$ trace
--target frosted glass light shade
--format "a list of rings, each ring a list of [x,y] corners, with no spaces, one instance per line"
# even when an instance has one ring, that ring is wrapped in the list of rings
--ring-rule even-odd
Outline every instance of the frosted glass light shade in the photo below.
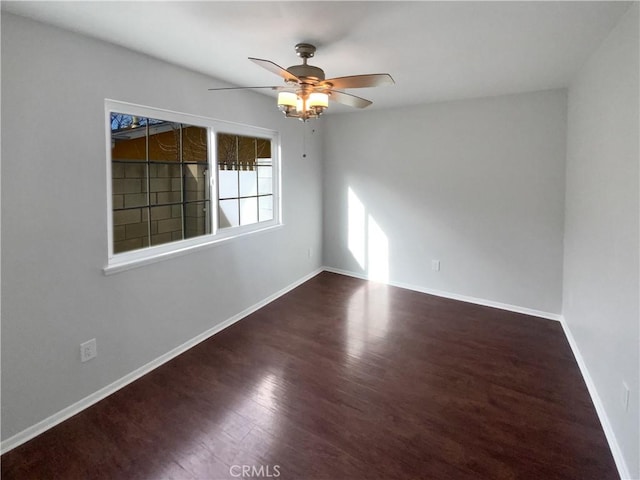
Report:
[[[317,107],[328,108],[328,95],[324,93],[314,92],[309,95],[308,105],[310,108]]]
[[[296,107],[297,101],[297,97],[295,93],[289,92],[280,92],[278,95],[278,106],[292,107]]]

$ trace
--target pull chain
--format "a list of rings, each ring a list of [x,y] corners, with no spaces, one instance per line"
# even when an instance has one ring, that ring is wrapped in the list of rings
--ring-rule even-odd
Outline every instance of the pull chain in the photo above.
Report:
[[[303,151],[302,158],[306,158],[306,145],[307,127],[307,123],[305,120],[303,123]]]

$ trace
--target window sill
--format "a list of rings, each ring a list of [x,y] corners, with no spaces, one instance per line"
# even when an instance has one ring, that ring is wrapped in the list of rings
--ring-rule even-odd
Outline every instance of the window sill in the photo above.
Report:
[[[197,244],[182,247],[176,246],[176,248],[169,251],[157,253],[153,253],[146,250],[140,250],[141,256],[137,258],[128,258],[125,260],[112,260],[109,265],[103,268],[103,273],[107,276],[136,268],[185,255],[216,246],[222,245],[234,240],[244,237],[276,230],[283,227],[282,223],[268,226],[259,229],[222,236],[216,236]],[[149,255],[143,255],[148,251]]]

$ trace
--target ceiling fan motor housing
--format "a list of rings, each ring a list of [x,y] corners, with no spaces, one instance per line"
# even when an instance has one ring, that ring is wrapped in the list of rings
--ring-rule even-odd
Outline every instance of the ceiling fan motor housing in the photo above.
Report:
[[[288,68],[287,71],[300,79],[305,83],[314,83],[325,80],[325,75],[324,71],[320,68],[312,65],[302,64],[304,65],[295,65]]]

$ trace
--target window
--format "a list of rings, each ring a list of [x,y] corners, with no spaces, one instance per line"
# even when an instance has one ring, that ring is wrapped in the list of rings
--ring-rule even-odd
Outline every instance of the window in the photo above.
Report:
[[[271,152],[271,142],[265,139],[220,133],[217,136],[218,162],[219,224],[220,228],[224,228],[250,224],[273,219],[273,180]]]
[[[278,138],[276,132],[211,119],[111,101],[107,101],[109,196],[109,260],[106,272],[122,269],[134,264],[144,263],[198,246],[243,234],[279,225],[278,166]]]

